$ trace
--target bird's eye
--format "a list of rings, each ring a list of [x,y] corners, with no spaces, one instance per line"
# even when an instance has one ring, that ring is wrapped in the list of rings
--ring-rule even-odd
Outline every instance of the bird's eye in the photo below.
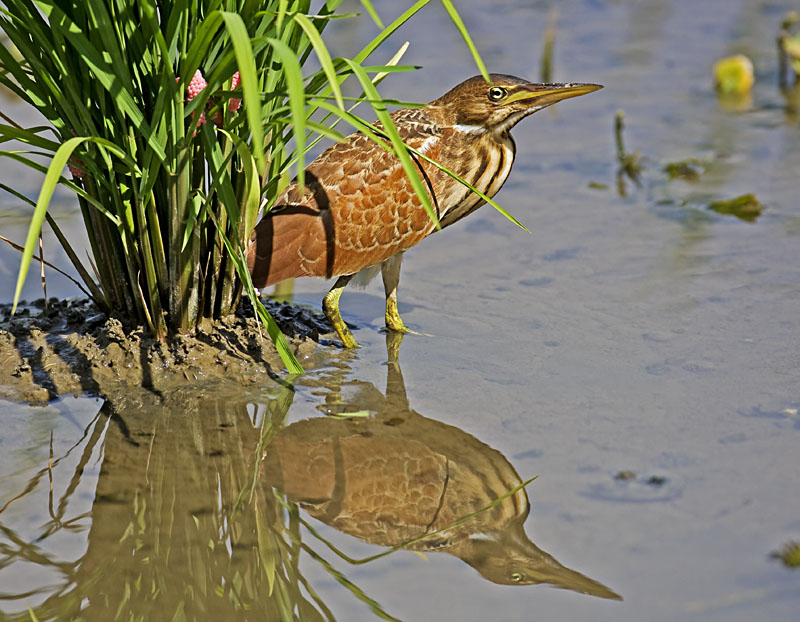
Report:
[[[511,582],[517,583],[521,582],[524,578],[524,575],[519,572],[515,572],[510,575]]]
[[[507,94],[506,89],[499,87],[494,86],[490,88],[488,92],[488,97],[491,101],[495,102],[499,101],[504,98]]]

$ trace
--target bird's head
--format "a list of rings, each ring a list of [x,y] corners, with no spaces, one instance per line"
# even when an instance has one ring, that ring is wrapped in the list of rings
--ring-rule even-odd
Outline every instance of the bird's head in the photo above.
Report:
[[[526,585],[547,584],[560,588],[609,599],[621,600],[620,596],[602,584],[574,570],[565,567],[551,555],[538,547],[529,539],[523,528],[526,512],[500,530],[486,533],[476,533],[461,541],[446,552],[456,555],[479,571],[482,576],[495,583],[507,585]]]
[[[476,76],[461,83],[429,105],[443,111],[448,122],[470,132],[488,131],[501,134],[508,131],[521,120],[531,114],[564,99],[580,96],[601,89],[602,85],[582,83],[535,84],[513,76],[499,74],[490,74],[491,83],[487,83],[483,76]]]

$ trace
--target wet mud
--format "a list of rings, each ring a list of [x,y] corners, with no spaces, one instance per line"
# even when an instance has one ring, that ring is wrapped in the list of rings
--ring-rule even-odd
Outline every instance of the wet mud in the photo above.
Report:
[[[110,397],[135,387],[162,392],[192,384],[214,383],[222,379],[250,385],[281,373],[284,367],[264,328],[260,331],[248,300],[243,301],[236,313],[216,323],[199,328],[191,334],[177,334],[162,342],[151,337],[145,328],[129,325],[106,314],[88,299],[40,300],[21,305],[13,316],[8,303],[0,306],[0,398],[33,404],[46,402],[70,394]],[[268,310],[280,326],[295,354],[304,366],[313,366],[312,353],[334,343],[327,340],[334,335],[322,314],[301,306],[265,300]]]

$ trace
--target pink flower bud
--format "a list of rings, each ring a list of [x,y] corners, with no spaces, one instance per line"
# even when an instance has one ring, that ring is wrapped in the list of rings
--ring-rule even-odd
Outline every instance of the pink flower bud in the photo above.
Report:
[[[187,94],[186,101],[189,102],[201,92],[207,85],[207,82],[198,68],[187,86]],[[198,122],[198,126],[203,125],[206,121],[205,112],[201,112],[199,121]],[[195,112],[193,112],[190,117],[193,121]],[[197,134],[196,129],[193,133],[193,137]],[[176,83],[180,79],[176,78]]]
[[[191,101],[195,97],[207,86],[207,82],[198,68],[187,87],[187,101]]]
[[[231,98],[229,101],[229,111],[233,113],[237,112],[241,104],[241,98]],[[235,90],[239,86],[240,82],[240,75],[238,70],[232,77],[231,86],[231,90]]]
[[[79,159],[75,157],[71,157],[68,162],[68,168],[70,172],[75,178],[79,179],[83,179],[86,174],[83,169],[77,168],[73,164],[83,167],[84,163]]]
[[[70,172],[75,178],[79,179],[83,179],[86,174],[82,168],[76,168],[76,166],[85,167],[84,163],[78,158],[72,155],[69,160],[67,165]],[[71,129],[70,132],[73,137],[78,137],[77,132],[73,129]]]

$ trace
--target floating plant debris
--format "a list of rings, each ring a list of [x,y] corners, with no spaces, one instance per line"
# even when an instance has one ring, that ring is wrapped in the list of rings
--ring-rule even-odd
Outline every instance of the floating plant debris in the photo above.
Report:
[[[704,171],[700,161],[695,158],[688,158],[684,160],[667,163],[664,168],[664,172],[668,175],[670,179],[683,179],[689,181],[696,181]]]
[[[780,560],[786,567],[794,569],[800,567],[800,541],[790,541],[780,549],[771,553],[772,558]]]
[[[754,194],[750,193],[728,200],[720,200],[711,202],[708,207],[711,210],[721,214],[732,215],[742,220],[749,222],[755,222],[764,209],[764,205],[756,198]]]

